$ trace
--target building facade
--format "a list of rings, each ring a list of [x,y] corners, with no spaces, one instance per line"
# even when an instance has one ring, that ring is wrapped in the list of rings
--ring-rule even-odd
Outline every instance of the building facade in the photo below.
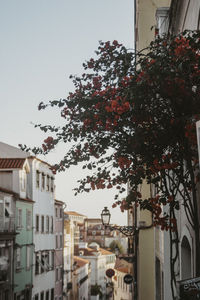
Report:
[[[115,254],[111,252],[104,249],[100,248],[98,244],[94,242],[89,245],[89,247],[87,243],[81,242],[78,247],[75,248],[75,253],[76,255],[89,261],[91,265],[91,287],[96,285],[100,286],[102,294],[102,299],[106,299],[106,282],[107,284],[106,277],[106,270],[111,268],[113,269],[115,264],[115,260],[116,258]]]
[[[55,298],[56,300],[60,300],[62,299],[63,289],[63,254],[64,234],[64,211],[63,207],[64,203],[61,201],[55,200],[55,204],[54,202],[55,208],[55,292],[54,290]]]
[[[14,249],[16,233],[15,222],[16,204],[16,200],[18,196],[13,192],[3,188],[0,188],[0,300],[5,300],[14,299]]]

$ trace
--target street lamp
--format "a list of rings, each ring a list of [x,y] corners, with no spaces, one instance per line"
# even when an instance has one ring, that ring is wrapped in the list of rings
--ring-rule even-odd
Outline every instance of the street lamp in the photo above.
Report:
[[[107,207],[103,207],[105,208],[102,210],[101,217],[102,223],[105,227],[109,225],[111,215],[110,212]]]
[[[136,300],[137,300],[137,255],[138,239],[139,229],[137,226],[125,226],[109,225],[110,221],[111,214],[107,207],[103,207],[105,208],[102,210],[101,216],[102,224],[106,227],[104,228],[108,228],[111,230],[115,230],[119,231],[124,235],[130,238],[134,236],[135,244],[133,241],[133,246],[135,250],[133,262],[134,281],[134,290],[133,299]],[[135,224],[136,225],[136,221]]]
[[[107,207],[103,207],[105,208],[102,211],[101,216],[102,224],[106,227],[104,228],[109,228],[111,230],[115,230],[119,231],[124,235],[128,237],[133,237],[138,232],[138,228],[134,226],[125,226],[109,225],[111,216],[110,212]]]

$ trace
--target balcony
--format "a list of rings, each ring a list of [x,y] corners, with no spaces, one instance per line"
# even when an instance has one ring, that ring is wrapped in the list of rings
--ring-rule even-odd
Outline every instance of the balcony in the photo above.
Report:
[[[13,217],[6,218],[4,217],[0,217],[0,233],[14,233],[15,231],[15,218]]]

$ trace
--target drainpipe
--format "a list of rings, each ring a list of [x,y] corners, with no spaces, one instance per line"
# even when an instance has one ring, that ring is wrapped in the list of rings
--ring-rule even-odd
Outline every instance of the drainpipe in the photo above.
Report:
[[[138,247],[139,229],[137,227],[137,202],[136,202],[134,207],[134,211],[132,211],[133,219],[134,220],[135,234],[133,240],[134,257],[133,262],[134,279],[133,286],[133,300],[137,300],[138,286],[137,274],[138,264]]]
[[[62,214],[62,234],[63,238],[62,241],[63,239],[62,250],[62,300],[63,298],[63,294],[64,278],[64,210],[66,209],[67,205],[66,203],[63,203],[62,208],[63,209]]]

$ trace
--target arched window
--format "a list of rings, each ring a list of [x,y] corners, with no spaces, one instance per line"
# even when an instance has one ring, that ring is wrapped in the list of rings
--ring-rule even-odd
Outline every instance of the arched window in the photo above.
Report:
[[[191,248],[188,240],[186,236],[184,236],[181,243],[181,274],[182,280],[186,279],[191,278]]]

